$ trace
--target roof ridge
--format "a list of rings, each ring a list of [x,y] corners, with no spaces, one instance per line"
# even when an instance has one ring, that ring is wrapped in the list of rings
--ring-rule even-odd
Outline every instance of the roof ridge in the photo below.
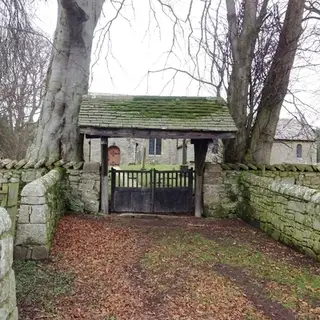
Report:
[[[135,98],[166,99],[192,99],[190,100],[197,99],[204,99],[210,101],[218,101],[224,103],[226,103],[224,99],[220,97],[208,96],[191,96],[175,95],[171,96],[171,95],[167,96],[161,95],[147,95],[149,94],[143,95],[119,94],[108,93],[90,92],[88,93],[84,95],[83,94],[83,98],[96,98],[100,97],[111,98]]]

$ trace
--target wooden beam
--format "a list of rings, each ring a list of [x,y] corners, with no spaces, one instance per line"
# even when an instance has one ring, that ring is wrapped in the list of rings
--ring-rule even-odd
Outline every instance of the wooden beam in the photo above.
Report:
[[[108,214],[109,212],[109,199],[108,172],[108,138],[104,136],[101,140],[101,198],[101,210],[104,214]]]
[[[170,130],[162,129],[164,130],[154,129],[147,129],[125,128],[109,128],[87,127],[80,127],[80,132],[86,135],[87,138],[114,137],[119,138],[124,137],[148,139],[150,138],[177,139],[225,139],[234,138],[236,133],[235,132],[213,131],[205,131],[183,130]]]
[[[204,174],[205,162],[208,146],[208,144],[210,140],[206,139],[201,139],[203,140],[195,140],[194,143],[194,147],[195,169],[196,182],[195,187],[195,216],[197,217],[201,217],[203,213],[203,180]]]

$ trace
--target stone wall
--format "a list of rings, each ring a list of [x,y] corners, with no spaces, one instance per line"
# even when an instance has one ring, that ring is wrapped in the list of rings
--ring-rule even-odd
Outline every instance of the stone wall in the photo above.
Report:
[[[251,164],[224,164],[220,165],[206,164],[204,183],[204,214],[207,216],[226,217],[230,215],[237,214],[235,210],[241,198],[241,194],[239,194],[238,182],[240,174],[247,172],[263,177],[269,178],[277,182],[282,183],[299,186],[303,186],[314,189],[320,190],[320,165],[287,164],[273,165],[264,165],[258,166]]]
[[[207,164],[205,169],[204,188],[204,212],[205,216],[222,217],[238,216],[255,224],[274,238],[291,246],[295,247],[311,256],[320,260],[320,191],[309,187],[314,186],[320,189],[318,184],[320,173],[317,166],[308,166],[289,168],[285,172],[283,167],[278,165],[265,167],[259,169],[252,165],[217,165]]]
[[[207,163],[205,167],[204,184],[203,188],[204,210],[204,216],[216,217],[223,218],[231,217],[236,214],[236,210],[240,197],[238,184],[239,176],[239,172],[231,170],[223,170],[219,164],[209,164]]]
[[[0,169],[0,184],[12,182],[10,183],[14,183],[19,182],[22,190],[23,186],[30,182],[31,182],[36,179],[39,178],[48,172],[48,168],[28,169],[22,169],[24,168],[17,169],[13,168],[11,169],[4,168]]]
[[[246,219],[257,221],[260,228],[269,234],[275,239],[295,247],[316,259],[320,260],[320,192],[314,189],[301,186],[297,186],[275,181],[271,179],[244,172],[240,178],[240,187],[242,194],[242,201],[239,208]]]
[[[82,169],[82,166],[77,169],[67,169],[68,191],[66,195],[67,206],[70,211],[77,212],[90,212],[95,213],[99,212],[100,202],[100,164],[95,162],[85,162]]]
[[[267,165],[259,165],[257,166],[253,164],[221,164],[223,171],[241,171],[253,173],[260,176],[271,178],[279,182],[284,182],[288,184],[293,184],[307,187],[320,190],[320,165],[289,164]]]
[[[13,236],[9,231],[11,228],[11,221],[9,215],[4,208],[0,207],[0,320],[14,320],[18,319],[18,312],[16,304],[15,279],[14,272],[12,268],[13,258]]]
[[[44,259],[48,257],[52,239],[54,234],[56,224],[59,218],[65,212],[65,201],[64,197],[66,189],[64,178],[64,169],[60,168],[55,168],[45,175],[24,186],[21,193],[21,202],[18,219],[15,242],[15,257],[18,259]]]
[[[314,171],[302,171],[304,172],[298,171],[262,171],[256,170],[258,171],[251,171],[257,175],[269,178],[271,178],[276,181],[285,183],[290,184],[298,185],[320,190],[320,172]]]

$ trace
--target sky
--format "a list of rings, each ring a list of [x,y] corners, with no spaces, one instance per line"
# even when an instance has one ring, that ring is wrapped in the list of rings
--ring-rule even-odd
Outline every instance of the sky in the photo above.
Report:
[[[94,92],[113,94],[117,94],[142,95],[146,94],[155,95],[163,94],[170,95],[197,95],[197,85],[187,88],[189,81],[185,79],[176,83],[173,90],[169,86],[164,92],[163,90],[168,80],[167,75],[155,74],[148,77],[148,70],[155,70],[164,67],[164,52],[170,48],[171,42],[171,26],[166,25],[162,25],[161,38],[156,30],[152,30],[148,35],[148,7],[145,0],[137,3],[135,10],[135,18],[131,15],[132,19],[131,26],[123,19],[116,20],[111,33],[112,41],[112,51],[115,58],[109,55],[107,64],[105,57],[107,50],[107,44],[106,42],[100,56],[99,60],[92,69],[89,91]],[[57,11],[57,5],[55,0],[40,2],[37,11],[37,15],[36,24],[50,36],[52,35],[56,27]],[[95,54],[96,44],[98,37],[97,35],[94,41],[92,59],[92,63],[96,62],[97,58]],[[207,95],[204,91],[201,95]],[[96,29],[99,29],[99,24]]]
[[[116,19],[111,32],[111,40],[112,54],[106,58],[106,53],[109,47],[106,40],[102,48],[100,57],[98,58],[96,52],[98,36],[94,37],[92,60],[95,64],[91,71],[89,91],[101,93],[114,94],[143,95],[147,94],[151,95],[212,96],[211,92],[204,88],[200,89],[196,82],[190,82],[190,78],[183,76],[178,76],[175,82],[168,83],[172,73],[168,72],[148,75],[148,70],[158,70],[164,67],[166,62],[166,53],[170,47],[172,38],[172,26],[165,18],[160,16],[161,32],[156,28],[154,21],[149,27],[149,8],[147,0],[136,1],[134,13],[130,7],[124,11],[131,23],[122,18]],[[293,90],[298,97],[300,106],[305,103],[313,108],[308,107],[304,108],[305,117],[311,125],[320,126],[320,105],[319,100],[320,84],[317,70],[307,69],[296,69],[292,75]],[[35,24],[52,38],[56,26],[57,12],[57,4],[55,0],[38,2]],[[179,59],[172,56],[167,64],[184,67],[184,59]],[[294,107],[286,102],[286,108],[290,110],[289,114],[284,107],[280,117],[291,117],[290,113],[295,113]],[[106,12],[110,12],[106,4],[102,16],[96,30],[105,23],[107,16]],[[289,95],[286,100],[290,100]]]

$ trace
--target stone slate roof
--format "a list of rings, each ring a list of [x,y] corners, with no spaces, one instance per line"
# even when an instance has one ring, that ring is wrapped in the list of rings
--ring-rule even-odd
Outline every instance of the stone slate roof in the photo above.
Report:
[[[316,139],[316,135],[308,124],[304,124],[293,117],[292,119],[279,119],[279,121],[277,127],[275,138],[277,140],[286,140],[307,141],[315,141]]]
[[[233,132],[237,130],[229,111],[224,101],[215,98],[193,97],[173,97],[151,96],[120,96],[97,95],[92,94],[84,96],[79,115],[78,126],[83,127],[114,128],[159,129],[162,130],[181,130],[227,132]]]

